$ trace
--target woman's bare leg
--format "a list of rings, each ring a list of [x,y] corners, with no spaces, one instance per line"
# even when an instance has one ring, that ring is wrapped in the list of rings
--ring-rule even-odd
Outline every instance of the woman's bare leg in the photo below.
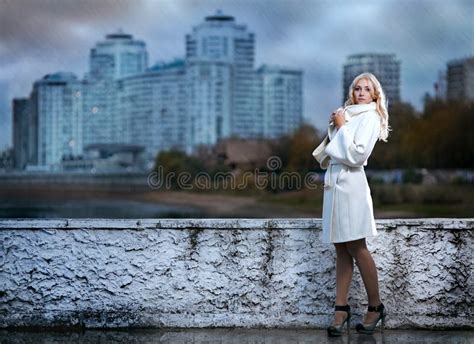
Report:
[[[353,258],[349,253],[346,247],[345,243],[335,243],[336,253],[336,305],[344,305],[348,304],[348,297],[350,285],[352,280],[353,272]],[[346,319],[347,313],[338,310],[335,314],[333,325],[339,325]]]
[[[375,263],[366,245],[365,239],[361,239],[345,243],[348,252],[355,260],[361,274],[367,294],[369,306],[378,306],[381,302],[379,293],[377,269],[376,268]],[[368,312],[364,322],[369,323],[374,321],[378,318],[379,314],[375,312]]]

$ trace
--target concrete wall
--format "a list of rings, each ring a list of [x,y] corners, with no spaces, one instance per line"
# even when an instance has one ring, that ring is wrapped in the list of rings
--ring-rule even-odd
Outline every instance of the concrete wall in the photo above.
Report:
[[[49,220],[9,219],[0,221],[0,327],[17,326],[152,327],[326,327],[332,316],[335,281],[335,258],[333,246],[320,243],[321,219],[171,219],[111,220],[107,219]],[[388,328],[473,328],[473,259],[472,255],[474,219],[412,219],[408,220],[377,220],[379,236],[367,240],[378,267],[382,299],[388,309]],[[357,319],[366,311],[366,295],[357,269],[349,298]]]

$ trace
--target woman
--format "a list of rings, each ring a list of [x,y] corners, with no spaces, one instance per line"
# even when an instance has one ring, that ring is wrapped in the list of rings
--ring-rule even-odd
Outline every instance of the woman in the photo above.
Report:
[[[364,73],[357,76],[352,82],[344,109],[340,108],[330,116],[330,125],[328,129],[329,142],[325,150],[330,159],[324,179],[323,218],[323,243],[334,243],[336,251],[336,301],[334,321],[328,329],[329,336],[340,336],[346,322],[348,330],[351,314],[348,299],[348,295],[353,273],[353,262],[357,264],[362,277],[368,298],[368,311],[362,324],[356,326],[357,332],[371,334],[380,320],[383,327],[386,314],[384,306],[380,299],[376,266],[370,253],[367,248],[365,238],[377,234],[373,213],[372,200],[364,168],[377,140],[387,140],[389,130],[385,95],[379,82],[372,73]]]

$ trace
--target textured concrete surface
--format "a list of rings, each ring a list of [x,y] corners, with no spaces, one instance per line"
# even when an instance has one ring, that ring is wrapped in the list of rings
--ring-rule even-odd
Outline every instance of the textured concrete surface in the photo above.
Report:
[[[333,246],[320,243],[321,219],[222,219],[110,220],[106,219],[54,220],[9,219],[0,221],[0,327],[15,326],[148,327],[256,327],[323,328],[330,322],[334,298],[335,274]],[[389,313],[386,326],[390,328],[473,328],[473,306],[472,245],[474,219],[377,220],[379,235],[368,241],[378,267],[382,297]],[[366,298],[360,277],[357,272],[352,287],[350,302],[354,309],[356,320],[365,312]]]

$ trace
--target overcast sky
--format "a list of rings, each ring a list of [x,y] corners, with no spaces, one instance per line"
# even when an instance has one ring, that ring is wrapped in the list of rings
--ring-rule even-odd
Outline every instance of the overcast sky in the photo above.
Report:
[[[218,9],[235,17],[238,23],[247,25],[248,29],[256,34],[256,66],[266,62],[304,70],[304,116],[309,123],[324,129],[329,113],[341,105],[342,91],[342,67],[348,55],[367,52],[394,53],[401,61],[401,98],[421,109],[421,100],[425,92],[432,92],[439,71],[445,69],[448,60],[474,55],[474,1],[391,1],[246,0],[0,0],[0,150],[11,143],[11,122],[10,105],[12,97],[27,97],[31,89],[32,83],[46,74],[58,71],[72,71],[82,78],[88,67],[89,49],[107,34],[122,29],[147,43],[150,64],[184,56],[185,48],[184,35]]]

